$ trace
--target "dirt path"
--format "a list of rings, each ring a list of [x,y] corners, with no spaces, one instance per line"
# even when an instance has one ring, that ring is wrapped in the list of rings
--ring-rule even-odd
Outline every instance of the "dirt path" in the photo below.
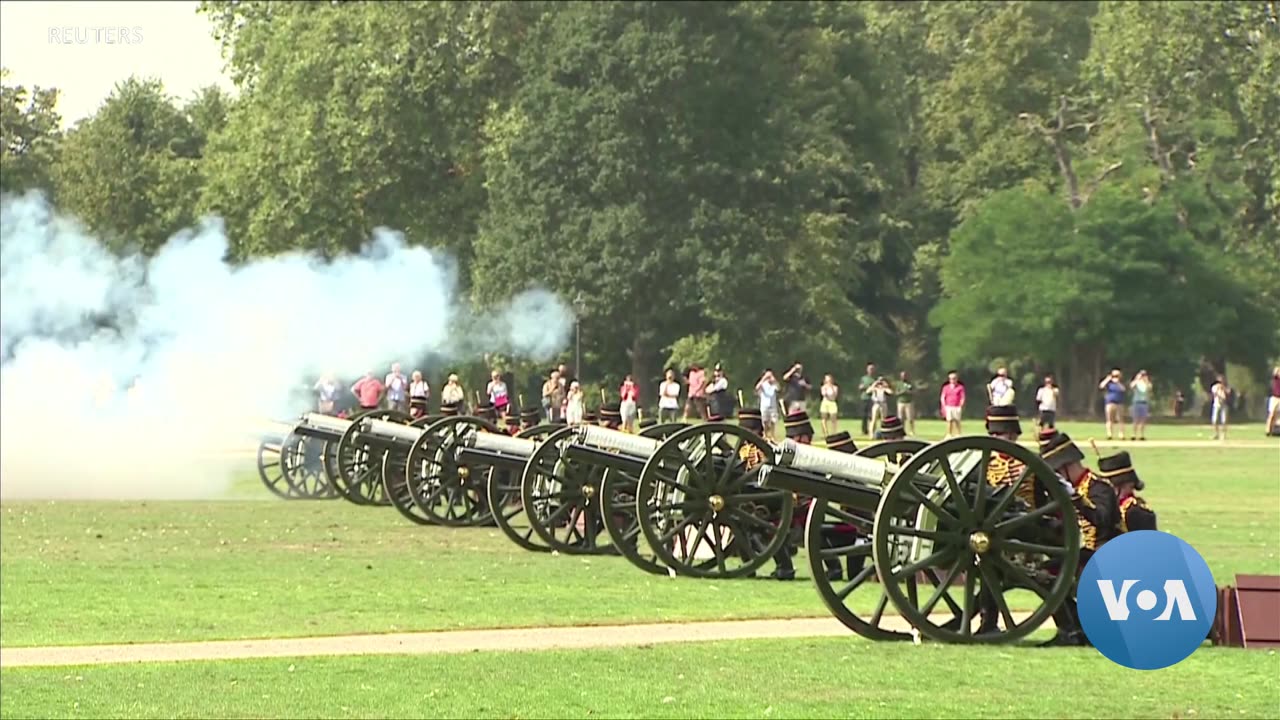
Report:
[[[751,639],[823,637],[853,637],[853,633],[833,618],[815,619],[763,620],[573,627],[456,631],[205,642],[27,648],[0,648],[0,668],[50,666],[346,655],[439,654],[490,651],[569,649],[619,647],[683,642]],[[885,618],[884,627],[902,630],[908,629],[906,623],[895,617]]]

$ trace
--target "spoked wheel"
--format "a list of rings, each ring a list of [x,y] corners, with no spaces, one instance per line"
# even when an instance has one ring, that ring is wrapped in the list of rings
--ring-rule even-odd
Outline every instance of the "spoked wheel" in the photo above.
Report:
[[[637,488],[637,519],[648,543],[659,561],[679,574],[697,577],[731,578],[749,575],[773,557],[785,541],[796,501],[790,491],[762,488],[757,483],[759,466],[773,461],[773,451],[767,441],[735,425],[708,423],[681,429],[666,440],[644,466]]]
[[[476,525],[488,522],[491,518],[485,494],[486,477],[490,466],[470,466],[457,464],[455,451],[464,437],[471,432],[498,432],[497,426],[481,418],[470,416],[453,416],[443,418],[427,426],[410,451],[406,471],[407,485],[416,510],[436,524],[455,527]]]
[[[572,441],[577,431],[576,427],[562,427],[547,437],[526,464],[521,480],[521,500],[535,535],[553,550],[569,554],[615,554],[618,550],[612,546],[601,521],[599,505],[596,501],[604,471],[603,467],[575,462],[565,458],[563,448]]]
[[[284,475],[282,459],[282,448],[285,441],[296,437],[291,435],[287,438],[277,436],[264,438],[261,442],[257,454],[257,463],[260,479],[269,491],[276,496],[286,499],[295,499],[288,481]]]
[[[335,489],[349,501],[359,505],[389,505],[381,479],[381,452],[372,452],[361,443],[355,442],[361,420],[368,418],[407,424],[412,420],[407,413],[391,410],[374,410],[353,415],[351,424],[338,442],[336,462],[338,471],[334,480]]]
[[[319,439],[297,435],[290,435],[282,446],[281,467],[285,479],[289,486],[292,496],[301,499],[329,499],[337,496],[329,482],[323,466],[323,455],[326,451],[327,443]]]
[[[417,524],[424,525],[435,524],[431,516],[417,508],[410,491],[407,469],[408,453],[385,452],[382,460],[381,477],[387,499],[404,517]],[[424,416],[409,423],[410,427],[425,428],[441,418],[437,416]]]
[[[552,548],[541,539],[534,530],[524,507],[521,495],[521,482],[524,471],[500,467],[491,467],[487,480],[487,498],[495,523],[507,537],[524,549],[536,552],[549,552]],[[521,431],[516,437],[541,441],[560,428],[555,425],[540,425]]]
[[[914,454],[885,488],[875,517],[873,555],[883,588],[901,615],[925,637],[943,643],[1007,643],[1027,637],[1058,611],[1072,590],[1079,559],[1080,540],[1075,511],[1068,490],[1038,455],[1021,445],[997,438],[976,436],[940,441]],[[987,470],[997,452],[1023,463],[1024,469],[1012,484],[992,489],[986,481]],[[918,572],[929,570],[940,577],[911,598],[900,584]],[[1017,495],[1026,483],[1037,483],[1047,495],[1047,502],[1032,510]],[[1014,614],[1010,600],[1028,605],[1032,612]],[[958,579],[963,578],[958,600],[954,596]]]
[[[854,592],[876,577],[871,544],[874,510],[859,510],[845,507],[822,498],[814,498],[811,502],[805,528],[805,538],[810,569],[820,596],[833,615],[858,635],[874,640],[896,640],[911,639],[911,633],[882,627],[888,596],[880,587],[874,608],[870,613],[859,611],[857,604],[866,602],[867,598],[854,598]],[[899,440],[878,443],[857,451],[857,455],[900,465],[911,455],[928,445],[918,440]],[[916,576],[905,579],[912,587],[907,591],[914,595]]]
[[[601,518],[611,543],[625,557],[636,566],[645,571],[657,574],[665,574],[668,570],[644,540],[636,514],[636,500],[639,474],[610,468],[604,472],[599,493]],[[639,431],[641,436],[664,440],[688,425],[681,423],[668,423],[650,427]]]

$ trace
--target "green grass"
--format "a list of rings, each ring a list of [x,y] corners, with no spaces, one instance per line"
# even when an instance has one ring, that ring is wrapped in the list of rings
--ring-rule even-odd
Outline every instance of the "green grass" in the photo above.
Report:
[[[360,508],[341,501],[291,502],[272,500],[252,476],[240,478],[235,492],[265,499],[212,502],[6,502],[0,512],[0,619],[4,647],[295,636],[443,629],[812,616],[828,614],[808,580],[785,583],[762,580],[712,581],[651,576],[619,558],[556,556],[523,552],[493,528],[447,529],[412,525],[391,508]],[[1204,555],[1219,584],[1229,584],[1236,573],[1280,574],[1280,458],[1268,449],[1169,449],[1138,446],[1131,451],[1163,528],[1184,538]]]
[[[1,673],[3,714],[7,718],[369,717],[648,717],[829,717],[1262,718],[1280,716],[1280,657],[1273,651],[1202,648],[1185,661],[1165,670],[1142,672],[1117,667],[1090,649],[1010,649],[898,644],[873,644],[853,638],[802,640],[756,640],[601,650],[488,653],[449,656],[304,658],[5,670]]]

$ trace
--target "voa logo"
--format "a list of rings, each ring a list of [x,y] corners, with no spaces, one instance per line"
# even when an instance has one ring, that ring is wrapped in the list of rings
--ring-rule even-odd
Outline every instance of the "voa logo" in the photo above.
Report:
[[[1129,532],[1109,542],[1091,558],[1080,579],[1077,593],[1078,609],[1081,625],[1088,638],[1101,653],[1118,664],[1135,669],[1159,669],[1182,661],[1205,641],[1216,612],[1216,587],[1206,562],[1189,544],[1170,534],[1156,531]]]

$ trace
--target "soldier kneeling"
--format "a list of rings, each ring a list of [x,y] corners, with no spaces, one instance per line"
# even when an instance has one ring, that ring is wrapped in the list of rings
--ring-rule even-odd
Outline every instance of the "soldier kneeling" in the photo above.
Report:
[[[1127,451],[1115,454],[1098,460],[1099,469],[1098,476],[1108,479],[1114,487],[1117,495],[1118,506],[1117,529],[1119,533],[1144,530],[1157,530],[1156,514],[1136,492],[1145,489],[1145,484],[1138,476]]]

